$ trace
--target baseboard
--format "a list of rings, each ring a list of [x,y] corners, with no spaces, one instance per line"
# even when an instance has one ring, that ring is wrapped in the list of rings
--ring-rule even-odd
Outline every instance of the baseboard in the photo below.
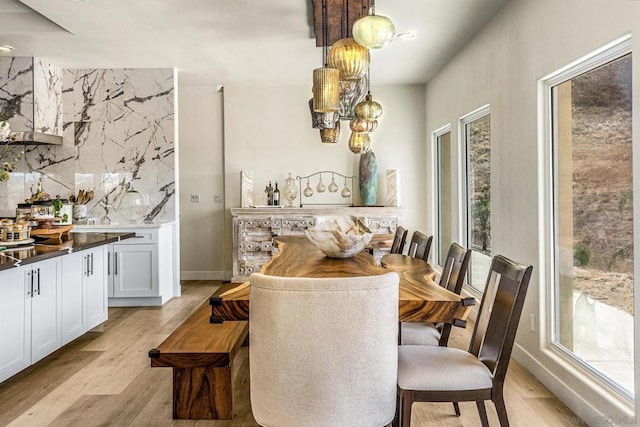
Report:
[[[586,381],[581,383],[578,377],[582,373],[571,373],[569,367],[563,367],[569,374],[564,380],[559,377],[546,366],[518,344],[514,344],[512,356],[580,418],[590,425],[601,424],[601,420],[611,419],[613,416],[620,420],[630,420],[635,418],[628,408],[622,408],[620,402],[616,402],[602,390],[601,392],[596,391],[593,383],[591,388],[592,393],[598,393],[601,399],[600,403],[606,402],[609,408],[608,413],[603,413],[586,400],[581,391],[585,387],[589,388]],[[572,424],[577,420],[567,420],[568,424]],[[571,380],[572,384],[566,383]]]
[[[180,279],[183,280],[229,280],[232,275],[230,271],[180,271]]]

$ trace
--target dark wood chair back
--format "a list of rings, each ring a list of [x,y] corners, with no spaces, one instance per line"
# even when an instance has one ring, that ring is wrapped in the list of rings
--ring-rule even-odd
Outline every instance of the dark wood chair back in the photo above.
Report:
[[[472,335],[468,352],[477,356],[494,374],[494,389],[498,386],[501,392],[504,381],[517,329],[533,267],[517,263],[501,255],[497,255],[493,259]]]
[[[428,236],[423,233],[419,231],[415,231],[412,236],[409,247],[408,255],[417,258],[427,261],[429,256],[431,245],[432,244],[433,236]]]
[[[390,253],[395,254],[402,254],[406,240],[408,230],[407,230],[401,226],[397,226],[396,230],[391,248]]]
[[[449,248],[442,271],[439,284],[446,289],[459,295],[463,287],[471,255],[471,250],[467,250],[456,243],[452,243]],[[439,342],[439,346],[447,346],[452,327],[452,324],[438,324],[437,327],[441,332]]]

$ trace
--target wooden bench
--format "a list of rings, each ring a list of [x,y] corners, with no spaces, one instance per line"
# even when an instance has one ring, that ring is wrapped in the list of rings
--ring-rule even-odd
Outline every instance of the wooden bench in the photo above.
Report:
[[[150,351],[151,367],[173,367],[173,419],[231,419],[233,402],[232,371],[232,363],[238,350],[247,337],[249,328],[247,321],[229,321],[217,324],[210,323],[211,308],[208,301],[203,304],[156,348]]]

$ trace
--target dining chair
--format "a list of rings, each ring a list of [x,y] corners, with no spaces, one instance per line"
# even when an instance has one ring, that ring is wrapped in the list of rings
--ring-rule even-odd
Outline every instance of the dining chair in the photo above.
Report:
[[[400,325],[400,338],[399,343],[403,345],[434,345],[447,346],[452,326],[450,323],[442,323],[434,324],[430,322],[402,322]],[[467,250],[456,243],[452,243],[448,250],[440,278],[439,285],[456,294],[460,294],[464,284],[471,254],[471,250]]]
[[[399,278],[397,272],[376,276],[341,278],[306,278],[280,277],[257,274],[250,275],[251,315],[249,334],[250,390],[252,412],[257,423],[264,426],[386,426],[394,419],[396,405],[397,375],[398,292]]]
[[[408,230],[407,230],[401,226],[397,226],[396,230],[390,251],[391,254],[402,254],[406,240]]]
[[[417,402],[450,402],[475,401],[483,427],[489,426],[484,401],[489,399],[494,402],[500,423],[504,427],[509,425],[503,394],[503,386],[522,309],[533,267],[520,264],[499,255],[493,258],[468,351],[442,346],[402,345],[399,348],[398,376],[399,422],[400,427],[410,426],[412,403]]]
[[[429,256],[431,246],[433,238],[433,236],[428,236],[423,233],[419,231],[415,231],[413,234],[409,244],[408,255],[417,258],[427,261]]]

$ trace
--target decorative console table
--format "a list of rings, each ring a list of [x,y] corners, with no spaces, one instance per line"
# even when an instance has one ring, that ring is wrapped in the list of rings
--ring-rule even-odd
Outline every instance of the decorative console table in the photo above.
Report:
[[[351,215],[366,218],[366,224],[374,234],[394,234],[397,226],[401,224],[402,218],[402,209],[395,207],[352,207],[341,206],[337,207],[289,208],[232,208],[231,212],[233,219],[233,273],[232,282],[245,282],[251,273],[260,271],[262,265],[266,263],[277,250],[273,244],[273,237],[283,235],[302,235],[306,229],[315,225],[317,217],[325,217]]]

